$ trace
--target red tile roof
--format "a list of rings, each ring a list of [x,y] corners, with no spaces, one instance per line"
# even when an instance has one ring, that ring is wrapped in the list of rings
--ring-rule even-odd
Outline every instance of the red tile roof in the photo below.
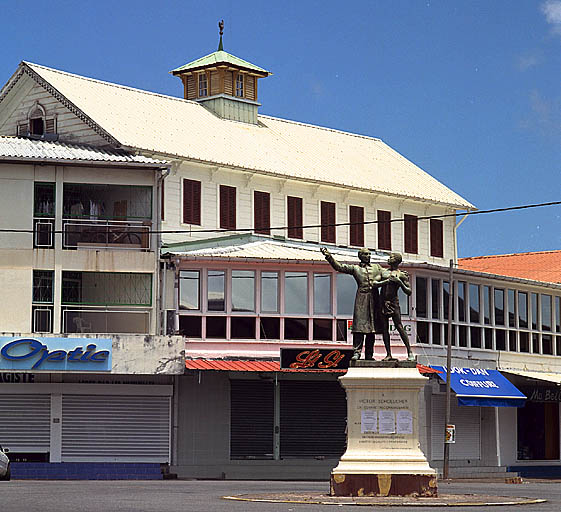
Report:
[[[243,360],[226,360],[204,359],[187,359],[185,363],[188,370],[206,370],[229,371],[270,372],[301,372],[304,370],[281,370],[279,361]],[[439,371],[417,363],[417,367],[420,373],[440,373]],[[309,372],[323,372],[327,371],[336,372],[343,372],[347,370],[306,370]]]
[[[529,279],[538,281],[556,283],[561,283],[561,249],[556,251],[534,252],[464,258],[458,259],[458,267],[462,269],[520,278]]]

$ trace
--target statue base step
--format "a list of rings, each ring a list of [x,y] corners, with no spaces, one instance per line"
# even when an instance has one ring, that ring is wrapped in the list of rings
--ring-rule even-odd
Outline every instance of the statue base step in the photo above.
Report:
[[[437,482],[435,474],[391,474],[387,473],[379,474],[352,474],[332,473],[330,484],[330,496],[337,496],[355,497],[368,496],[410,496],[437,497]]]

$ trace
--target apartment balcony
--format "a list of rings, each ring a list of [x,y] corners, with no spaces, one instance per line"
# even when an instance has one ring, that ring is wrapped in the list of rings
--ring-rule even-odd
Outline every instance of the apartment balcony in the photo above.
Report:
[[[150,237],[151,221],[136,221],[64,219],[63,224],[63,249],[91,249],[104,248],[138,250],[151,250]]]

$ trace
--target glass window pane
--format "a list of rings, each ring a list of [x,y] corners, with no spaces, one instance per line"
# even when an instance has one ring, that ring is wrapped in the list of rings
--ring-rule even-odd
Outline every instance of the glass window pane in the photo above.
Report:
[[[276,313],[279,313],[278,296],[278,272],[261,272],[261,312]]]
[[[496,350],[506,350],[506,331],[501,329],[497,329],[496,332]]]
[[[308,314],[308,274],[305,272],[285,272],[285,313],[290,314]]]
[[[206,319],[206,338],[219,338],[223,339],[226,338],[226,316],[207,316]]]
[[[531,294],[532,322],[532,328],[533,330],[537,330],[538,326],[538,296],[535,292]]]
[[[487,326],[491,323],[490,315],[491,317],[491,290],[489,286],[484,286],[483,293],[483,299],[484,321]]]
[[[432,302],[432,319],[440,319],[440,281],[436,279],[432,279],[432,294],[431,298]]]
[[[232,270],[232,311],[246,311],[251,312],[255,311],[255,275],[254,271],[240,270]]]
[[[449,282],[445,281],[443,283],[443,311],[444,315],[443,316],[446,321],[448,318],[449,304],[450,290],[450,286]]]
[[[180,309],[193,310],[200,310],[200,271],[180,271],[179,276],[179,305]]]
[[[423,277],[416,277],[416,316],[422,318],[427,318],[428,314],[427,307],[427,279]],[[428,334],[427,335],[427,343],[428,341]]]
[[[179,331],[181,335],[186,337],[193,338],[201,338],[202,334],[202,316],[180,315],[179,318]]]
[[[245,317],[231,316],[230,337],[233,339],[246,339],[250,340],[255,339],[255,329],[256,317]]]
[[[519,328],[528,328],[528,302],[527,293],[523,292],[518,292],[518,306]]]
[[[308,340],[308,318],[285,318],[284,339],[289,340]]]
[[[429,324],[426,322],[418,322],[417,325],[417,338],[416,342],[418,343],[427,344],[429,343]]]
[[[208,270],[208,311],[225,311],[225,271],[221,270]]]
[[[314,314],[331,314],[332,310],[331,305],[331,273],[314,273]]]
[[[541,322],[542,330],[551,331],[551,327],[552,323],[551,321],[552,317],[552,297],[549,295],[541,295]]]
[[[470,329],[471,339],[471,347],[474,348],[481,348],[481,328],[472,326]]]
[[[400,287],[398,290],[398,295],[400,306],[401,315],[406,316],[410,315],[409,314],[409,297]]]
[[[516,320],[515,303],[515,291],[509,288],[508,293],[508,323],[509,327],[514,327],[516,326],[515,322]]]
[[[486,328],[488,329],[484,329],[485,333],[485,349],[493,350],[493,331],[494,330]]]
[[[336,341],[347,341],[347,320],[343,319],[343,320],[338,319],[337,321],[336,319]]]
[[[329,341],[333,341],[332,326],[332,319],[313,319],[313,340]]]
[[[33,303],[53,303],[53,271],[49,271],[33,270]]]
[[[470,283],[469,288],[470,312],[470,323],[480,323],[480,289],[479,285],[471,284]]]
[[[553,350],[552,337],[551,335],[544,335],[546,334],[542,335],[542,353],[547,355],[551,355],[553,354]]]
[[[441,324],[436,323],[432,323],[432,343],[438,345],[440,345],[442,341],[441,328]]]
[[[519,337],[520,335],[520,352],[528,353],[529,351],[529,334],[526,332],[520,332]]]
[[[344,315],[349,316],[353,315],[354,302],[356,293],[356,283],[354,279],[351,275],[347,274],[338,273],[336,278],[337,306],[337,315],[340,316]]]
[[[280,340],[280,317],[273,317],[269,318],[265,317],[260,317],[260,339],[273,339]]]
[[[505,321],[504,314],[504,289],[494,289],[494,299],[495,325],[504,325]]]
[[[467,347],[467,326],[461,324],[458,328],[459,342],[459,346],[462,347]]]
[[[509,350],[513,352],[515,352],[517,351],[516,340],[516,334],[518,334],[514,331],[509,331]]]
[[[532,333],[532,352],[535,353],[540,353],[539,341],[539,337],[538,334],[534,333],[533,335]]]
[[[466,282],[458,282],[458,320],[462,322],[466,322],[466,313],[465,315],[466,308],[465,304],[466,290]]]
[[[561,297],[555,297],[555,331],[557,332],[561,332]]]

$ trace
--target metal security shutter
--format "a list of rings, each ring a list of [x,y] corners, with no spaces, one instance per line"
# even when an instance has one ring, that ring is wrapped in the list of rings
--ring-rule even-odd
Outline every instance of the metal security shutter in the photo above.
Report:
[[[452,395],[451,402],[451,423],[455,425],[456,429],[456,443],[450,445],[450,460],[464,460],[466,459],[475,460],[480,459],[480,407],[470,406],[458,406],[456,397]],[[444,449],[443,443],[444,439],[445,411],[445,395],[432,395],[432,427],[431,431],[432,459],[437,460],[442,460]]]
[[[232,458],[245,458],[249,457],[262,458],[273,458],[274,406],[274,386],[272,382],[260,381],[233,380],[230,382],[231,396],[230,453]]]
[[[50,420],[51,398],[49,394],[37,395],[30,395],[18,394],[16,395],[0,395],[0,444],[14,452],[20,452],[27,453],[40,452],[44,453],[49,452],[50,442]]]
[[[344,453],[346,442],[346,419],[347,413],[345,392],[338,381],[282,381],[280,391],[280,449],[281,457],[300,456],[339,456]]]
[[[170,438],[170,397],[154,396],[110,396],[62,395],[62,460],[138,462],[169,462]]]

